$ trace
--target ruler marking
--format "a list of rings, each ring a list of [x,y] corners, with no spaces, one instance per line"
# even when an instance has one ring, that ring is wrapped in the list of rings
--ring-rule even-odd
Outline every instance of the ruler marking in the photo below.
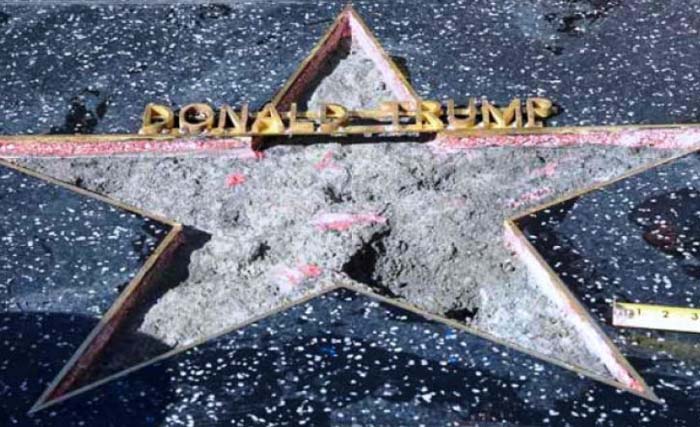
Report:
[[[646,304],[613,302],[613,325],[620,327],[627,327],[685,332],[700,333],[700,308],[691,308]]]

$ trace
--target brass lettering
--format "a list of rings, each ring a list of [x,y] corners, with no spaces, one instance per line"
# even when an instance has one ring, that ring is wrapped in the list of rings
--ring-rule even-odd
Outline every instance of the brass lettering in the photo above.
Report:
[[[450,129],[469,129],[475,127],[478,113],[476,106],[476,102],[475,98],[470,98],[468,102],[468,106],[469,107],[457,110],[455,106],[454,100],[447,100],[448,118],[448,124]],[[458,119],[456,114],[459,114],[466,117],[466,119]]]
[[[182,108],[179,115],[179,128],[182,133],[197,134],[203,131],[212,129],[214,121],[214,111],[209,105],[201,103],[196,103],[194,104],[190,104]]]
[[[394,129],[398,130],[400,123],[400,106],[398,102],[390,101],[385,101],[380,104],[380,112],[383,113],[383,117],[387,117],[391,119],[391,124]]]
[[[440,117],[442,114],[442,105],[437,101],[420,101],[416,114],[416,127],[419,131],[430,132],[436,132],[444,128],[444,124]]]
[[[157,135],[170,130],[174,127],[174,115],[172,110],[166,106],[158,104],[149,103],[146,107],[142,119],[142,126],[139,131],[140,134],[149,135]]]
[[[348,112],[344,107],[338,104],[322,104],[320,112],[320,124],[318,132],[324,134],[330,134],[336,131],[340,127],[346,123],[348,118]]]
[[[544,122],[536,120],[539,118],[544,119],[554,114],[553,104],[549,99],[536,97],[537,98],[528,98],[526,102],[526,108],[527,120],[526,127],[542,127]]]
[[[497,107],[486,100],[482,101],[482,122],[484,128],[505,128],[510,127],[515,122],[515,127],[522,128],[522,119],[521,104],[520,100],[517,98],[512,100],[508,107],[502,109]]]
[[[223,105],[219,112],[218,124],[216,128],[212,130],[212,133],[216,135],[243,135],[247,133],[247,126],[249,118],[249,109],[248,104],[243,104],[240,114],[236,112],[228,105]],[[233,126],[229,126],[230,123]]]
[[[298,112],[298,108],[296,103],[292,103],[290,106],[290,110],[287,115],[289,122],[287,133],[292,134],[309,134],[314,133],[315,127],[313,122],[305,121],[300,121],[297,116]]]
[[[479,106],[475,98],[470,98],[466,107],[457,107],[452,99],[443,103],[432,100],[382,102],[377,109],[363,110],[348,110],[342,105],[330,103],[321,105],[317,111],[299,111],[297,103],[291,103],[288,111],[280,113],[274,104],[269,103],[256,113],[249,112],[248,104],[244,104],[239,112],[227,105],[222,105],[217,116],[212,106],[195,102],[184,107],[176,114],[167,106],[156,104],[148,104],[142,116],[142,125],[138,133],[149,135],[156,135],[175,132],[194,134],[209,132],[214,136],[245,136],[331,134],[348,135],[352,134],[419,133],[434,133],[446,130],[457,131],[478,128],[490,129],[543,127],[545,119],[555,114],[557,110],[549,99],[536,97],[527,99],[524,108],[519,98],[515,98],[506,106],[502,108],[484,99]],[[368,120],[376,123],[367,124]]]
[[[268,103],[257,115],[251,129],[253,133],[263,135],[272,135],[276,134],[279,135],[284,133],[284,124],[277,110],[273,104]]]

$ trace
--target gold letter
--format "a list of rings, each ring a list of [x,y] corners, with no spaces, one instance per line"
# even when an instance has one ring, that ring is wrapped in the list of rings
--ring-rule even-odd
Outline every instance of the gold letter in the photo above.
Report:
[[[334,132],[347,121],[347,111],[343,106],[336,104],[321,104],[319,133],[329,134]],[[329,117],[332,120],[328,120]]]
[[[399,110],[400,106],[398,102],[392,101],[386,101],[381,103],[379,109],[381,113],[387,115],[383,117],[389,117],[391,120],[391,125],[394,131],[397,131],[400,125],[400,112]]]
[[[249,114],[249,109],[247,104],[243,104],[240,114],[236,113],[230,106],[225,104],[220,108],[219,115],[218,126],[211,132],[216,135],[241,135],[246,134]],[[229,122],[234,126],[228,127]]]
[[[419,108],[416,111],[416,127],[418,131],[435,132],[444,129],[444,124],[440,118],[442,114],[442,107],[440,103],[436,101],[418,101]]]
[[[537,122],[537,118],[543,119],[549,117],[553,114],[553,105],[551,101],[545,98],[536,97],[534,98],[528,98],[526,102],[527,123],[526,127],[542,127],[543,125],[542,121]]]
[[[288,133],[293,134],[310,134],[314,133],[315,128],[314,123],[307,121],[298,121],[297,116],[297,103],[291,103],[290,110],[287,115],[289,122]]]
[[[179,115],[179,128],[182,133],[198,134],[204,130],[209,130],[213,127],[214,117],[214,111],[208,104],[196,103],[194,104],[190,104],[182,108]]]
[[[521,104],[519,98],[514,98],[507,108],[501,109],[484,100],[482,104],[482,119],[484,128],[507,128],[515,121],[515,127],[522,127],[522,121]],[[494,118],[494,123],[491,123],[491,118]]]
[[[476,102],[475,98],[470,98],[468,102],[468,107],[457,110],[455,110],[454,100],[448,100],[447,104],[448,110],[448,121],[450,129],[467,129],[475,127],[476,123],[476,119],[478,112],[476,106]],[[457,112],[461,115],[466,115],[467,119],[457,119],[456,116]]]
[[[259,134],[263,135],[268,134],[284,134],[284,125],[280,116],[277,110],[273,104],[268,103],[257,115],[252,127],[252,132],[255,134]]]
[[[142,119],[142,126],[138,133],[148,135],[156,135],[162,133],[164,130],[169,131],[174,127],[174,115],[172,110],[168,106],[150,103],[146,107]]]

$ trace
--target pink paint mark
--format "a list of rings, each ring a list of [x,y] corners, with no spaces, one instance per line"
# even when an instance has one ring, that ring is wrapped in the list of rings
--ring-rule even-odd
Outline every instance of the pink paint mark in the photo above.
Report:
[[[700,128],[694,127],[678,127],[676,128],[628,129],[616,130],[591,130],[584,132],[538,134],[475,136],[462,137],[443,135],[428,143],[428,147],[436,154],[451,154],[468,152],[476,148],[496,146],[531,147],[566,147],[582,145],[623,146],[626,147],[649,147],[663,149],[688,149],[700,147]]]
[[[461,197],[450,198],[447,205],[453,208],[462,208],[466,206],[467,204],[467,198],[464,196],[459,196]]]
[[[244,174],[240,173],[234,173],[227,176],[226,183],[227,187],[232,188],[241,185],[246,182],[246,177]]]
[[[314,278],[318,277],[322,274],[322,270],[318,265],[314,264],[303,264],[298,267],[300,271],[301,271],[305,278]]]
[[[317,264],[300,264],[295,267],[291,267],[284,265],[278,265],[271,270],[271,275],[273,280],[277,285],[283,294],[289,294],[305,281],[308,280],[317,278],[321,275],[323,270]]]
[[[216,139],[212,138],[159,140],[139,139],[107,141],[87,141],[75,139],[67,135],[64,139],[45,142],[26,140],[0,139],[0,157],[19,157],[24,156],[55,157],[107,156],[124,154],[145,153],[161,153],[165,154],[195,152],[226,152],[233,153],[251,151],[249,142],[242,139]]]
[[[236,159],[245,160],[260,160],[265,159],[266,155],[263,151],[254,150],[249,146],[245,148],[232,153]]]
[[[515,199],[511,200],[509,206],[512,208],[517,208],[530,203],[538,201],[549,195],[553,192],[551,188],[547,187],[536,189],[525,193]]]
[[[470,138],[439,135],[426,145],[436,154],[445,154],[464,153],[471,154],[471,150],[480,146]]]
[[[323,156],[320,161],[314,164],[314,168],[320,171],[322,170],[329,169],[335,170],[342,169],[334,162],[334,153],[331,151],[327,151]]]
[[[550,177],[555,174],[558,167],[558,162],[549,162],[542,167],[534,169],[530,174],[530,177],[534,178],[545,177]]]
[[[361,225],[386,224],[386,218],[380,215],[374,214],[360,214],[338,213],[323,213],[316,216],[311,222],[318,230],[325,231],[345,231],[356,225]]]

